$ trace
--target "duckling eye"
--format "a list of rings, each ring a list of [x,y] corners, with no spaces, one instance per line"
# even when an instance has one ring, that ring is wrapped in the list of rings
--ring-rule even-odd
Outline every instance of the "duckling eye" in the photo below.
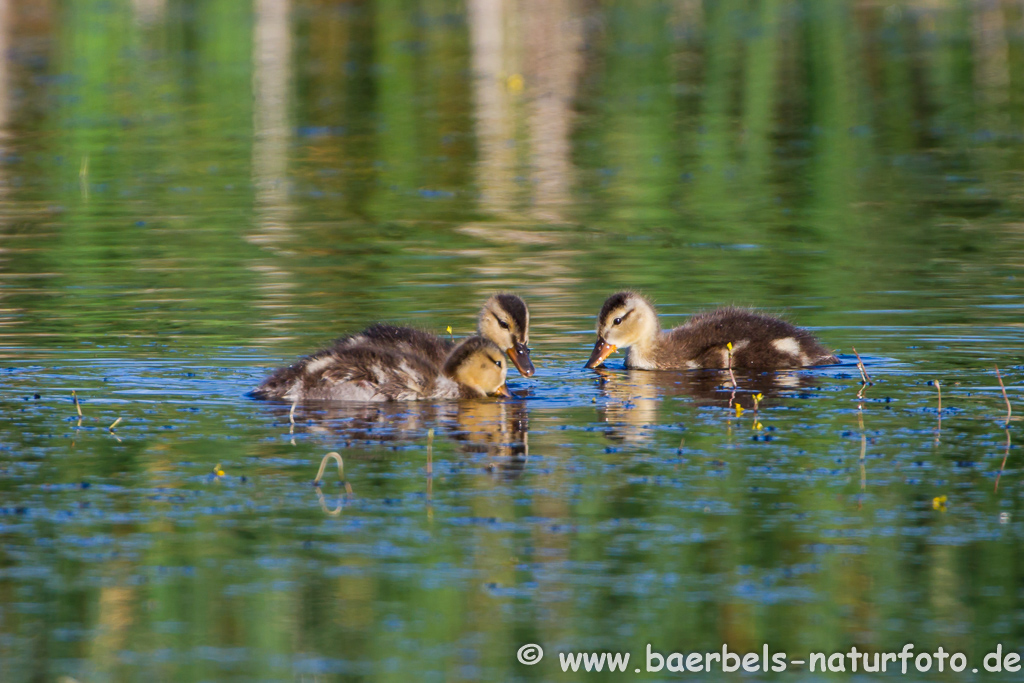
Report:
[[[614,325],[618,325],[622,322],[622,318],[620,317],[616,318],[615,318],[613,322]]]
[[[495,365],[499,367],[499,369],[502,365],[502,362],[499,360],[495,361],[494,360]]]
[[[498,320],[498,322],[501,328],[506,330],[510,329],[508,323],[502,320]]]

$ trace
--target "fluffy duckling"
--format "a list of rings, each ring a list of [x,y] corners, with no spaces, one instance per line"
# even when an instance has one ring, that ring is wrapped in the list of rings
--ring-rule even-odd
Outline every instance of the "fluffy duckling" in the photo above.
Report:
[[[277,370],[252,392],[255,397],[293,401],[321,400],[373,402],[477,398],[491,395],[510,396],[505,384],[507,368],[501,349],[492,342],[481,337],[470,337],[454,347],[441,366],[418,354],[376,345],[370,342],[345,348],[330,348],[303,358],[291,366]]]
[[[653,305],[642,296],[632,292],[620,292],[606,299],[598,318],[597,331],[598,338],[586,368],[595,368],[617,349],[628,349],[625,363],[627,368],[651,370],[664,369],[724,369],[729,367],[755,370],[768,370],[833,364],[839,361],[807,331],[796,327],[782,320],[748,310],[729,307],[695,315],[682,326],[663,332]]]
[[[491,296],[482,307],[478,320],[478,334],[496,344],[504,351],[520,373],[526,377],[532,376],[536,370],[530,358],[529,341],[529,311],[524,301],[519,296],[504,293]],[[391,348],[404,353],[416,353],[441,366],[455,345],[452,341],[418,329],[384,324],[376,324],[359,333],[341,338],[334,343],[334,348],[339,350],[370,343],[380,348]]]

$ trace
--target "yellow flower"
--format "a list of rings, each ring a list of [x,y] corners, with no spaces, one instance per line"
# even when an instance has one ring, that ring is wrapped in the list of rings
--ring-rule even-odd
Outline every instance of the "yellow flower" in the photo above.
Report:
[[[727,344],[727,349],[731,352],[733,348],[733,344],[730,342],[728,343]]]
[[[447,333],[452,334],[452,328],[449,324],[446,329]]]
[[[506,81],[508,90],[512,93],[517,94],[523,91],[525,83],[522,75],[517,73],[509,76]]]
[[[743,407],[738,403],[735,404],[736,416],[738,417],[742,415],[744,411]]]
[[[753,427],[754,431],[759,431],[763,430],[763,425],[759,421],[755,421]]]
[[[946,504],[948,499],[946,495],[941,495],[933,498],[932,503],[934,510],[946,511]]]
[[[225,473],[221,466],[221,463],[218,463],[215,467],[213,472],[216,477],[220,477],[225,476]]]

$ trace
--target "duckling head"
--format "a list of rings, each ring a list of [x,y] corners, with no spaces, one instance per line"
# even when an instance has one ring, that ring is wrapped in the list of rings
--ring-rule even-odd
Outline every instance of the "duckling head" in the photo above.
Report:
[[[478,326],[479,334],[498,345],[508,356],[511,361],[523,376],[528,377],[534,375],[535,369],[530,358],[529,341],[529,311],[524,301],[516,295],[504,293],[491,296],[485,303],[479,317]]]
[[[469,338],[461,343],[449,354],[444,367],[444,373],[473,393],[480,397],[491,395],[511,397],[506,385],[507,367],[502,350],[490,340],[478,336]]]
[[[598,317],[597,328],[597,339],[592,353],[585,367],[590,369],[598,367],[614,351],[636,345],[644,345],[655,339],[659,331],[659,325],[657,315],[652,304],[639,294],[632,292],[619,292],[606,299]]]

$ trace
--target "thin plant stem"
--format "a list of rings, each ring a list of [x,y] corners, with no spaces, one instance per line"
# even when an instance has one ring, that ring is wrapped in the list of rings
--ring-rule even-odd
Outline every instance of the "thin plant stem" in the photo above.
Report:
[[[858,353],[855,348],[856,347],[851,347],[854,353],[857,358],[858,364],[858,368],[860,372],[862,377],[862,381],[866,384],[871,383],[871,379],[869,375],[866,370],[866,367]]]
[[[1012,408],[1006,392],[1005,387],[998,367],[996,364],[995,370],[1007,409],[1007,414],[1005,420],[1005,426],[1008,428],[1011,418],[1012,412]]]
[[[1006,436],[1006,444],[1004,452],[1004,457],[995,481],[994,492],[998,492],[998,487],[1001,476],[1005,468],[1006,463],[1008,459],[1009,452],[1011,444],[1010,432],[1008,428],[1005,428]]]

